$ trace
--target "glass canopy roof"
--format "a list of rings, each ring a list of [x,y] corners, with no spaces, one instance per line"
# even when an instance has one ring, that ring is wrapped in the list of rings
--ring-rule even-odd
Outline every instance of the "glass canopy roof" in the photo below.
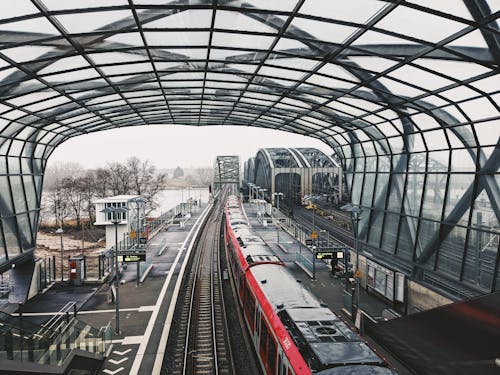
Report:
[[[350,201],[369,211],[360,222],[358,235],[365,245],[392,255],[400,270],[422,276],[423,271],[494,291],[500,284],[498,246],[499,230],[500,100],[500,0],[337,1],[315,0],[172,0],[18,0],[0,1],[0,263],[34,248],[40,208],[41,187],[46,160],[58,145],[72,137],[118,127],[148,125],[233,125],[263,127],[312,136],[332,146],[342,163]]]
[[[468,129],[475,143],[496,144],[490,129],[499,116],[499,50],[498,29],[499,3],[495,1],[424,0],[415,2],[359,0],[349,2],[312,0],[249,1],[83,0],[17,0],[14,5],[10,2],[0,2],[0,83],[1,87],[0,126],[1,135],[55,146],[69,137],[115,127],[151,124],[228,125],[247,125],[278,129],[313,136],[334,145],[345,145],[357,138],[367,148],[373,148],[372,140],[401,136],[407,122],[412,122],[412,131],[423,131],[418,147],[430,149],[449,148],[445,139],[434,141],[433,129],[454,126]],[[379,145],[386,152],[401,152],[402,143],[396,140]],[[41,147],[39,158],[52,150]]]

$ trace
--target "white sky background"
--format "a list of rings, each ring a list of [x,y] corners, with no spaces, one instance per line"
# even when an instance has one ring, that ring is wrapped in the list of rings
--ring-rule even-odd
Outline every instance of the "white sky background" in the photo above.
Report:
[[[238,155],[242,164],[251,157],[256,155],[259,148],[278,147],[315,147],[330,155],[334,151],[320,140],[292,133],[259,128],[235,126],[205,126],[199,127],[191,126],[153,125],[146,126],[123,128],[98,132],[70,139],[58,147],[49,159],[48,166],[57,162],[76,162],[87,168],[95,168],[113,161],[124,161],[132,156],[150,160],[159,168],[173,168],[180,166],[184,168],[197,167],[212,167],[217,155]]]

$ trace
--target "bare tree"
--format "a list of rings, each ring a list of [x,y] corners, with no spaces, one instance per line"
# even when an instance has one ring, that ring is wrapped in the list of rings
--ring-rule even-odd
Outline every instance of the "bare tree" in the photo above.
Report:
[[[136,157],[132,157],[124,163],[114,162],[98,169],[83,171],[79,165],[73,165],[77,172],[74,176],[69,173],[69,166],[62,167],[58,166],[58,171],[64,170],[64,173],[54,173],[54,184],[48,186],[44,184],[44,189],[48,190],[47,208],[59,225],[71,212],[77,222],[77,226],[81,226],[82,213],[86,212],[92,224],[95,217],[94,207],[92,201],[96,197],[105,197],[111,195],[134,194],[144,196],[149,212],[158,206],[155,198],[166,183],[167,173],[157,173],[156,167],[148,160],[143,161]]]
[[[64,190],[60,184],[57,184],[53,190],[49,191],[47,199],[49,209],[54,218],[57,226],[63,227],[64,223],[64,219],[68,218],[68,202],[67,197]]]
[[[65,195],[67,199],[67,204],[68,208],[73,214],[75,218],[77,223],[77,227],[81,227],[81,217],[82,207],[84,203],[84,196],[82,186],[82,177],[67,177],[62,180],[61,185]]]
[[[166,173],[156,173],[156,167],[148,160],[142,161],[136,157],[132,157],[126,161],[126,166],[129,172],[129,184],[130,188],[129,193],[140,195],[146,199],[146,203],[149,211],[154,209],[157,205],[155,198],[160,190],[162,189],[165,184],[167,177]]]
[[[117,195],[128,194],[130,190],[130,179],[131,177],[130,170],[128,169],[126,164],[122,164],[118,162],[114,162],[112,163],[108,163],[106,167],[108,182],[109,180],[109,188],[112,195]]]

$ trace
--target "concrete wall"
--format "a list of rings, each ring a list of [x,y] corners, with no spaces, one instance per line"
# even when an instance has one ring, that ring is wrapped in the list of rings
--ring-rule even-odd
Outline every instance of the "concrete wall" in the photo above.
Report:
[[[115,228],[114,224],[110,225],[106,225],[106,249],[109,249],[115,246]],[[127,224],[119,224],[118,227],[118,242],[122,241],[124,238],[124,234],[128,233],[130,229],[130,227],[127,222]]]
[[[453,301],[413,281],[409,280],[408,281],[407,299],[408,303],[408,314],[426,310],[452,303]]]

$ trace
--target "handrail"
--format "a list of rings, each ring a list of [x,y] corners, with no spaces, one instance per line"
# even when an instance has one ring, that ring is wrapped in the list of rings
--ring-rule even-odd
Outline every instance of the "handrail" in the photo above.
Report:
[[[63,317],[65,318],[65,324],[69,323],[69,313],[73,308],[73,314],[76,318],[76,301],[70,301],[65,305],[50,319],[42,325],[42,328],[47,331],[57,331],[63,325],[64,321],[62,321]]]

